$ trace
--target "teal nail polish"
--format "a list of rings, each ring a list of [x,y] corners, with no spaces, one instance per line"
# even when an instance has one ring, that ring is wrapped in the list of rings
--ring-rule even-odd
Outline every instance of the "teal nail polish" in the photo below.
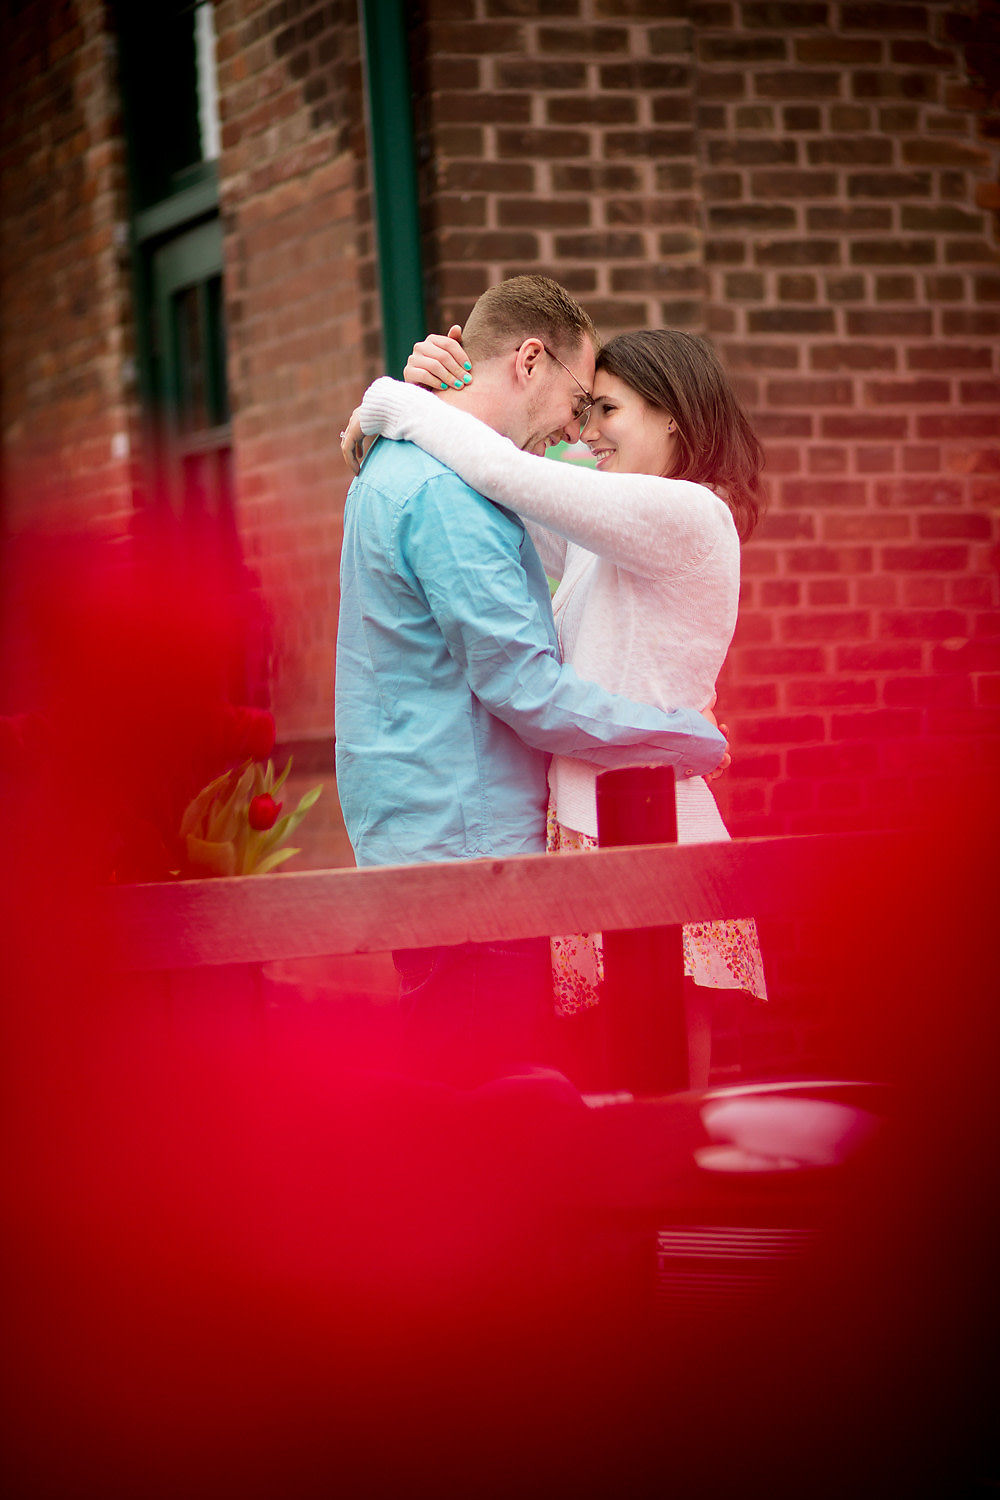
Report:
[[[453,383],[456,389],[463,389],[463,381],[457,380]]]
[[[446,382],[441,382],[441,388],[442,390],[446,390],[449,388]]]
[[[467,375],[463,377],[464,383],[466,385],[471,382],[471,375]]]
[[[466,361],[464,367],[467,371],[471,371],[472,367],[470,362]]]

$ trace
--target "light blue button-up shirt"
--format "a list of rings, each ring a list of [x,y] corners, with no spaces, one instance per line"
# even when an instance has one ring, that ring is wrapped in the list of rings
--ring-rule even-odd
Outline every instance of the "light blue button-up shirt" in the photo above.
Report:
[[[450,470],[412,444],[379,439],[349,491],[345,516],[336,676],[337,786],[348,832],[359,866],[539,852],[545,847],[546,773],[550,754],[574,755],[606,768],[639,763],[672,764],[680,774],[703,774],[718,765],[726,745],[723,737],[692,709],[663,711],[622,698],[584,681],[560,661],[547,580],[533,544],[517,516],[479,495]]]

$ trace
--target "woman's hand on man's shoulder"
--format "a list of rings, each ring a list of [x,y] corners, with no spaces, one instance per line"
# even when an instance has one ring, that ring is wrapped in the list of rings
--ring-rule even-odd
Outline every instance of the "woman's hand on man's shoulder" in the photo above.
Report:
[[[404,369],[403,377],[406,382],[423,385],[434,391],[446,389],[461,389],[472,381],[472,366],[461,343],[462,325],[453,325],[447,335],[432,334],[415,344]]]

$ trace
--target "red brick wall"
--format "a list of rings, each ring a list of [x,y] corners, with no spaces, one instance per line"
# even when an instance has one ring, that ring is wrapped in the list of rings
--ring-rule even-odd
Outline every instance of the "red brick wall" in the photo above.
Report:
[[[743,616],[722,691],[739,716],[741,759],[729,802],[744,829],[829,828],[905,817],[943,773],[985,768],[983,733],[995,730],[1000,645],[993,570],[1000,459],[1000,260],[995,197],[1000,150],[965,66],[966,21],[954,6],[744,4],[736,35],[719,8],[695,33],[706,252],[706,324],[740,378],[768,448],[772,511],[746,556]]]
[[[583,300],[604,333],[661,323],[696,327],[702,317],[702,237],[699,226],[692,31],[681,4],[598,4],[584,0],[484,0],[483,4],[428,0],[423,23],[415,33],[418,121],[427,162],[423,179],[427,229],[425,248],[432,302],[444,322],[461,318],[486,284],[509,274],[546,269]]]
[[[40,520],[100,524],[116,531],[128,525],[130,497],[130,458],[135,436],[133,340],[128,274],[126,181],[113,45],[102,0],[29,0],[15,8],[5,6],[0,24],[0,288],[0,432],[6,520],[16,526]]]
[[[999,731],[1000,647],[994,566],[1000,449],[1000,206],[997,80],[973,75],[996,64],[984,15],[970,5],[695,4],[631,0],[428,0],[415,33],[429,285],[438,322],[459,321],[488,282],[524,270],[549,271],[582,297],[604,333],[663,323],[709,332],[730,364],[767,446],[771,513],[745,552],[742,621],[719,689],[737,760],[719,793],[734,830],[748,833],[878,825],[908,818],[953,775],[989,782]]]
[[[250,561],[261,577],[275,620],[274,707],[282,739],[333,735],[333,677],[341,516],[348,478],[339,453],[339,430],[377,364],[364,362],[363,331],[375,317],[370,235],[364,184],[365,156],[356,7],[352,4],[269,4],[262,0],[222,0],[215,6],[223,147],[220,162],[230,374],[240,522]]]
[[[738,758],[720,793],[735,831],[796,830],[900,820],[924,790],[983,773],[997,740],[998,664],[995,557],[1000,309],[997,53],[987,29],[995,8],[945,4],[849,5],[618,0],[424,0],[410,13],[427,281],[432,320],[460,319],[488,282],[525,269],[554,273],[591,307],[603,332],[667,323],[710,332],[732,366],[767,443],[770,515],[745,552],[745,607],[721,691]],[[283,739],[329,738],[343,475],[336,433],[377,364],[378,329],[356,11],[350,0],[218,0],[216,7],[223,141],[220,169],[239,516],[248,552],[275,610],[274,705]],[[123,160],[110,23],[103,0],[22,0],[3,37],[3,239],[0,243],[2,424],[8,506],[43,503],[22,476],[43,473],[48,505],[72,495],[79,513],[120,524],[127,517],[134,410]]]

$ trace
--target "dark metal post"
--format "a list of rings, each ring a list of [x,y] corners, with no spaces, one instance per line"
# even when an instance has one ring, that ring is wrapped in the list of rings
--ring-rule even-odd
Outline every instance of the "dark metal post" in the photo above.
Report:
[[[616,1085],[644,1094],[657,1094],[686,1089],[690,1085],[683,987],[682,927],[674,926],[604,934],[605,985],[603,1002],[608,1006],[607,1024],[611,1067]],[[677,842],[674,771],[671,767],[631,767],[601,773],[597,779],[598,840],[602,846]]]

